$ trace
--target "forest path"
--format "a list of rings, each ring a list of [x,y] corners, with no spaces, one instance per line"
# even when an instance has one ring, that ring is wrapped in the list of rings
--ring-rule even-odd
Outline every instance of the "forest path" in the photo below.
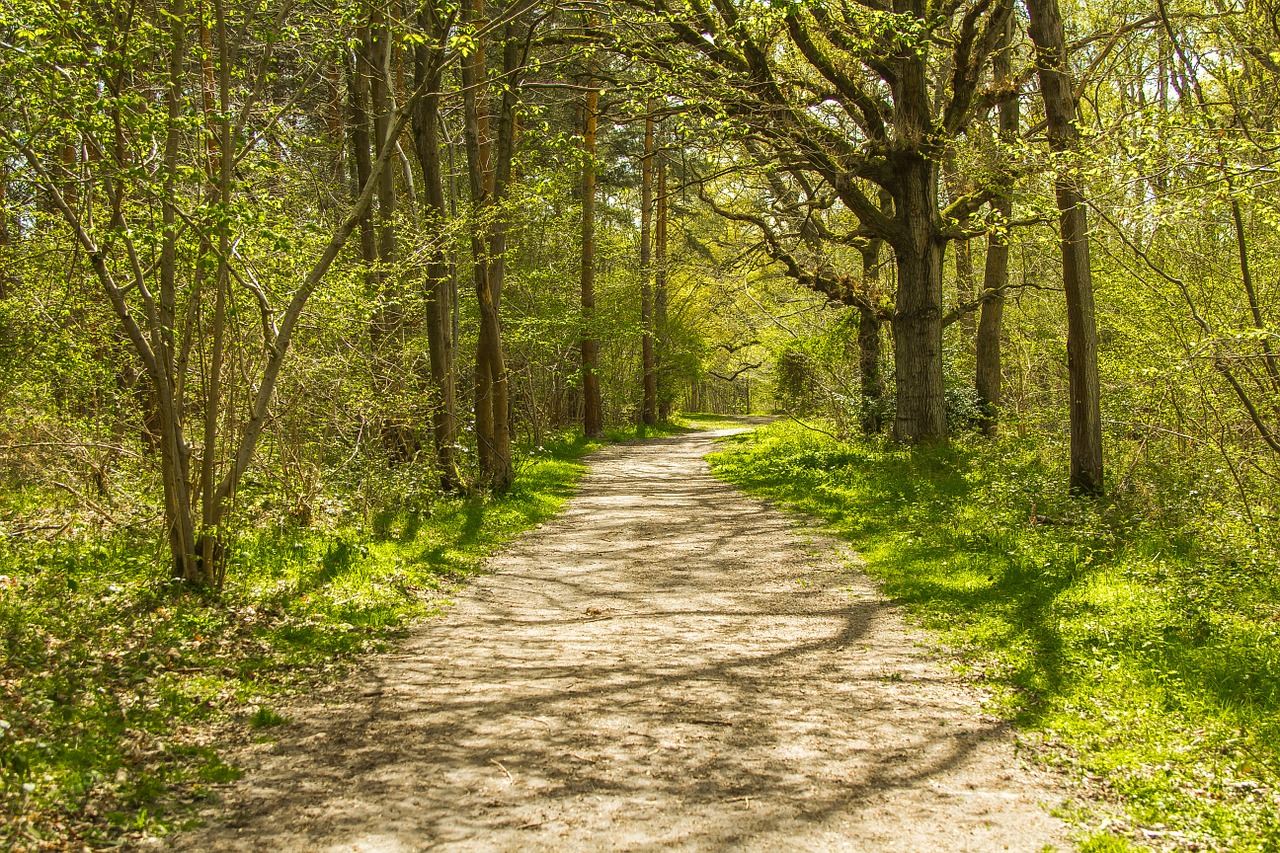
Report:
[[[561,516],[509,546],[443,618],[424,623],[404,645],[343,686],[287,711],[295,722],[237,757],[250,772],[227,788],[219,822],[174,839],[179,850],[204,851],[633,850],[966,851],[1069,849],[1064,827],[1041,806],[1064,797],[1045,777],[1023,766],[1000,722],[981,713],[980,696],[912,642],[900,617],[866,578],[846,567],[837,545],[710,476],[704,457],[715,434],[701,433],[608,448],[589,456],[590,472]]]

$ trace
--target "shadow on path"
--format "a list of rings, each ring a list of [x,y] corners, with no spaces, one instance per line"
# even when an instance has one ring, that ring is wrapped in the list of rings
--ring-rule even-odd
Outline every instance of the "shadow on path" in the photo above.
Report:
[[[791,520],[711,478],[701,457],[712,447],[708,434],[694,434],[603,450],[591,457],[591,472],[561,518],[513,544],[446,617],[424,625],[409,642],[331,702],[320,697],[290,714],[298,721],[241,758],[252,770],[228,790],[220,822],[175,840],[181,850],[360,851],[473,850],[1041,850],[1047,844],[1065,845],[1061,828],[1037,803],[1060,796],[1020,765],[1000,724],[978,712],[979,699],[909,641],[899,618],[864,578],[844,567],[830,542],[798,530]]]

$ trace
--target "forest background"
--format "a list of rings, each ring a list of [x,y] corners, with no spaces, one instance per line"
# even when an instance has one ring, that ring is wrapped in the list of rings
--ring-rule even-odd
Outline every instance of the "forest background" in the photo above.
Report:
[[[865,552],[870,570],[996,692],[998,705],[1078,784],[1086,848],[1272,849],[1280,842],[1277,741],[1280,362],[1276,163],[1280,14],[1263,0],[1092,4],[994,1],[487,3],[0,0],[0,630],[0,768],[6,845],[104,843],[170,830],[236,772],[219,758],[220,743],[279,724],[276,696],[334,674],[436,607],[504,539],[550,515],[570,491],[591,442],[678,428],[678,412],[780,412],[788,417],[716,457],[723,476],[826,518]]]

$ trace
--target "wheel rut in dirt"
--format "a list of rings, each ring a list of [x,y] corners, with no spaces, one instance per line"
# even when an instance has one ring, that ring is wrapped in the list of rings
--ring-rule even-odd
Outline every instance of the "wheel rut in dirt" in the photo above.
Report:
[[[572,850],[1039,850],[1069,848],[1064,828],[1044,807],[1064,798],[1051,779],[1024,765],[1000,721],[981,713],[981,697],[910,639],[900,616],[831,541],[710,476],[704,459],[714,437],[704,433],[607,448],[590,456],[591,471],[561,517],[513,543],[444,617],[422,624],[408,641],[347,684],[288,710],[295,722],[237,757],[249,772],[224,792],[224,805],[208,827],[175,838],[176,849],[261,851]]]

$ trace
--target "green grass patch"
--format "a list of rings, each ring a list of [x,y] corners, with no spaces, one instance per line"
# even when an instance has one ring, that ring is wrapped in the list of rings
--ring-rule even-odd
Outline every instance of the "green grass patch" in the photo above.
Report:
[[[267,520],[243,526],[230,544],[226,589],[216,596],[168,583],[162,574],[164,551],[155,540],[122,532],[108,537],[86,532],[51,540],[0,538],[0,849],[35,850],[46,844],[112,845],[166,833],[219,785],[240,775],[218,755],[219,738],[246,739],[288,721],[272,708],[291,693],[340,676],[358,656],[384,649],[416,619],[439,613],[464,580],[482,569],[485,559],[517,534],[553,517],[573,491],[585,467],[578,459],[598,445],[571,432],[521,455],[513,488],[505,497],[446,497],[349,517],[326,530]],[[3,509],[8,519],[40,499],[26,492],[11,495]],[[617,438],[642,437],[636,429]]]
[[[989,442],[965,437],[946,447],[908,450],[877,442],[840,443],[795,424],[779,423],[728,441],[712,459],[714,472],[748,491],[818,518],[855,545],[888,594],[954,651],[957,665],[995,690],[997,709],[1044,743],[1043,756],[1089,783],[1084,789],[1122,807],[1123,818],[1088,839],[1088,850],[1122,850],[1132,843],[1193,849],[1280,850],[1280,580],[1274,556],[1242,527],[1210,536],[1207,524],[1225,525],[1224,513],[1178,512],[1173,501],[1162,508],[1121,496],[1096,503],[1067,498],[1063,446],[1046,446],[1042,437]],[[1099,810],[1085,803],[1074,818],[1085,826],[1099,819]]]

